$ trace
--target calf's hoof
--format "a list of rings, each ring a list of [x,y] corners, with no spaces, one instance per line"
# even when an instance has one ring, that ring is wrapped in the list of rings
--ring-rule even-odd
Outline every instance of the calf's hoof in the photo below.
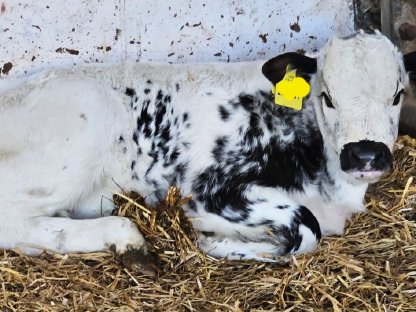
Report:
[[[129,248],[122,253],[118,254],[117,258],[123,267],[124,267],[130,271],[143,273],[143,274],[151,276],[155,276],[159,270],[160,262],[159,258],[156,252],[152,251],[146,244],[140,248]]]

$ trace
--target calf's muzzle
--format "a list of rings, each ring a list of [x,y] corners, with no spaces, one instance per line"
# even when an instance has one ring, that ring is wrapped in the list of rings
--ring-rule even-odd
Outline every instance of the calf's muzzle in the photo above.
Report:
[[[363,141],[347,143],[343,148],[340,155],[341,170],[348,172],[384,172],[390,170],[392,167],[393,161],[393,157],[388,147],[384,143],[367,140],[361,140]]]

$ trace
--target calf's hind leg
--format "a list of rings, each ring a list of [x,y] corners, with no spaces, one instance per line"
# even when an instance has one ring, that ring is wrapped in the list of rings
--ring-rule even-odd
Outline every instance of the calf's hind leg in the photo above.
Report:
[[[193,220],[194,227],[201,232],[199,239],[199,247],[210,255],[217,257],[226,257],[230,259],[269,261],[274,261],[274,257],[288,254],[299,254],[312,251],[317,245],[321,237],[320,225],[314,215],[305,207],[298,204],[286,196],[284,192],[279,189],[254,185],[250,185],[245,190],[233,193],[242,197],[237,201],[245,207],[233,207],[229,204],[217,213],[209,213],[198,207],[200,203],[196,205],[197,214]],[[218,193],[212,195],[218,197]],[[191,218],[193,213],[189,212]]]
[[[113,216],[94,219],[82,220],[71,219],[80,204],[91,205],[77,217],[94,218],[100,216],[100,201],[95,204],[87,200],[103,187],[103,183],[112,177],[112,164],[119,160],[129,168],[129,162],[123,158],[127,153],[120,152],[119,137],[130,130],[123,127],[130,124],[128,115],[117,95],[111,90],[105,90],[92,80],[60,78],[43,83],[19,103],[3,108],[0,126],[0,172],[0,248],[19,248],[26,254],[37,254],[44,250],[58,253],[91,252],[111,249],[122,255],[135,255],[138,262],[147,254],[147,247],[142,236],[131,220]],[[116,177],[118,181],[123,178],[122,174]]]
[[[92,219],[70,219],[71,213],[83,197],[88,198],[87,190],[91,189],[88,176],[83,180],[75,171],[68,174],[55,175],[47,174],[51,166],[44,166],[40,161],[36,166],[32,166],[30,162],[25,161],[18,156],[15,161],[21,166],[13,166],[8,162],[0,162],[0,175],[4,178],[0,182],[0,197],[2,201],[0,208],[0,248],[12,249],[17,247],[27,254],[38,254],[45,250],[57,253],[91,252],[108,250],[112,250],[121,255],[135,253],[138,261],[143,260],[147,253],[147,246],[144,239],[133,222],[126,218],[111,216]],[[17,171],[9,168],[19,168]],[[18,174],[20,169],[24,174]],[[96,214],[89,217],[96,217]],[[44,178],[39,180],[39,176]],[[51,162],[45,161],[46,164]],[[99,201],[96,206],[100,205]]]
[[[44,250],[61,254],[79,252],[84,253],[114,249],[118,254],[122,254],[128,251],[141,249],[146,255],[147,249],[144,239],[133,222],[126,218],[112,216],[93,219],[76,220],[62,217],[36,216],[19,216],[19,219],[14,221],[12,225],[13,229],[2,222],[1,221],[0,226],[6,233],[13,233],[13,237],[9,237],[8,243],[4,243],[1,247],[12,248],[19,248],[23,253],[31,255],[38,254]]]

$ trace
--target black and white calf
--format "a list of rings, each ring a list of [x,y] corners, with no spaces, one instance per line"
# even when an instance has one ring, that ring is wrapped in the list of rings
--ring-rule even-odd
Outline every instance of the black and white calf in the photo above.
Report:
[[[214,256],[269,261],[276,255],[307,252],[314,249],[322,235],[341,234],[346,220],[355,212],[364,211],[363,198],[369,182],[375,181],[392,166],[391,151],[396,138],[403,91],[408,80],[401,55],[383,35],[360,33],[347,39],[332,39],[315,59],[289,52],[265,62],[186,65],[128,64],[113,66],[95,65],[49,71],[17,83],[0,94],[0,248],[18,248],[30,255],[46,250],[59,253],[100,251],[113,247],[119,254],[138,249],[146,253],[145,241],[133,223],[126,218],[110,216],[114,207],[110,200],[114,191],[138,191],[151,202],[164,198],[169,185],[175,185],[194,198],[185,209],[199,233],[201,249]],[[311,83],[311,93],[300,111],[275,105],[271,89],[284,75],[288,65]]]

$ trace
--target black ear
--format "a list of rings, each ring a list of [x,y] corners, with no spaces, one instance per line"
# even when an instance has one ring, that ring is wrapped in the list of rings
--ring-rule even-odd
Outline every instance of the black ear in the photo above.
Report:
[[[311,58],[301,54],[293,52],[282,54],[269,60],[263,65],[262,70],[263,75],[275,85],[277,83],[282,80],[285,74],[288,64],[290,70],[297,69],[297,75],[302,77],[309,82],[310,76],[316,72],[317,66],[317,62],[315,58]]]
[[[416,75],[416,51],[413,51],[403,56],[404,62],[405,67],[406,71],[412,73],[415,77]]]

